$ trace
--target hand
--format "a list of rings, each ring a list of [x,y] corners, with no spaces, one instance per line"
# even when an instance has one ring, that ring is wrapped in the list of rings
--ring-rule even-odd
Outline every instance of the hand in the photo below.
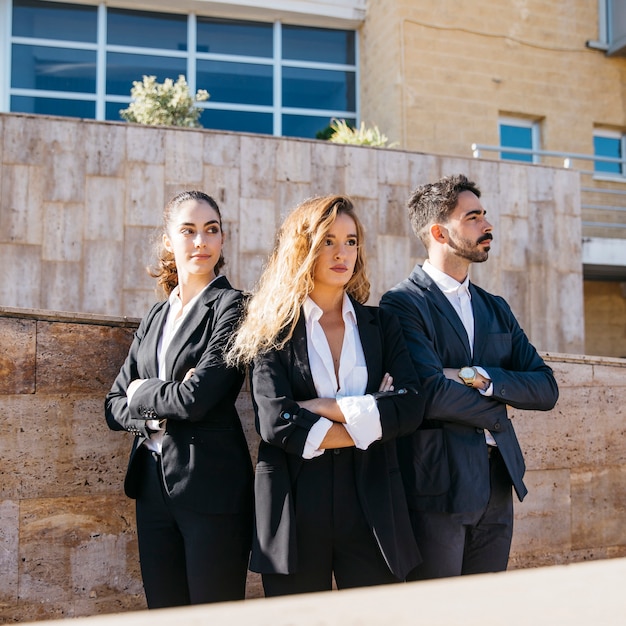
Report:
[[[393,381],[393,377],[389,373],[385,373],[380,384],[379,388],[379,392],[392,391],[394,390]]]
[[[195,372],[195,368],[190,368],[186,373],[183,379],[183,383],[184,382],[190,379],[191,377]]]
[[[459,378],[458,374],[459,370],[458,368],[444,368],[443,371],[444,376],[449,379],[454,381],[462,385],[464,385],[463,381]]]

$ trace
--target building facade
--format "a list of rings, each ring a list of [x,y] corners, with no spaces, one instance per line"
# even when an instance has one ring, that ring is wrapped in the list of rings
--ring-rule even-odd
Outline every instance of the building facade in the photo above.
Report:
[[[175,5],[159,0],[76,1],[0,0],[0,112],[30,113],[115,121],[129,102],[131,83],[146,74],[162,79],[184,74],[192,91],[206,88],[211,98],[201,104],[204,128],[313,139],[335,118],[378,126],[400,149],[442,156],[516,161],[577,171],[581,193],[581,235],[584,293],[585,350],[589,354],[626,357],[626,168],[625,153],[626,9],[624,0],[527,0],[505,3],[494,0],[222,0],[182,0]],[[509,207],[487,207],[492,214],[523,202],[512,187],[510,196],[497,194]],[[526,240],[520,251],[529,260],[540,248]],[[563,247],[563,232],[553,242]]]

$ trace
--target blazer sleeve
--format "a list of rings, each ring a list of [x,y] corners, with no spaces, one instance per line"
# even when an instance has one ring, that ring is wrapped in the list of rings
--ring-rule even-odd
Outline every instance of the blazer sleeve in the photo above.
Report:
[[[141,321],[137,330],[134,335],[128,354],[104,402],[106,422],[111,430],[123,430],[148,437],[149,432],[145,425],[145,417],[139,420],[132,417],[128,407],[126,391],[131,381],[139,378],[137,362],[140,346],[155,316],[164,304],[157,302]]]
[[[431,318],[423,313],[424,303],[419,301],[423,296],[396,289],[386,293],[381,301],[381,306],[396,313],[399,317],[413,363],[420,379],[428,394],[426,413],[429,419],[453,422],[497,432],[507,428],[505,404],[523,408],[550,410],[558,398],[558,389],[550,368],[544,363],[521,329],[510,309],[503,299],[497,298],[500,308],[506,312],[507,335],[512,343],[503,350],[507,353],[507,368],[491,366],[487,363],[480,363],[492,378],[495,393],[489,397],[483,396],[475,390],[448,379],[443,375],[443,368],[450,365],[442,363],[435,345],[435,340],[446,341],[437,335],[437,329]]]
[[[394,438],[412,433],[420,426],[424,416],[425,396],[421,390],[399,321],[396,316],[386,311],[379,309],[379,317],[381,328],[383,360],[382,364],[383,372],[389,372],[393,378],[394,392],[376,392],[372,394],[376,399],[380,415],[383,442]]]
[[[227,344],[237,325],[242,314],[243,295],[238,291],[233,289],[224,291],[214,306],[214,315],[206,345],[199,361],[194,365],[195,373],[187,381],[173,380],[164,381],[158,378],[147,379],[135,392],[130,403],[129,409],[131,416],[137,419],[167,419],[194,422],[210,422],[213,416],[212,412],[227,398],[234,400],[241,387],[243,380],[243,373],[241,369],[226,366],[224,362],[224,352]],[[181,379],[186,372],[179,372]]]
[[[265,442],[283,449],[287,453],[301,457],[310,428],[319,420],[319,416],[299,406],[294,398],[296,392],[293,387],[294,360],[291,356],[290,342],[281,351],[272,350],[257,357],[251,367],[250,376],[252,395],[256,419],[256,430]],[[298,399],[308,399],[306,392],[302,391]]]

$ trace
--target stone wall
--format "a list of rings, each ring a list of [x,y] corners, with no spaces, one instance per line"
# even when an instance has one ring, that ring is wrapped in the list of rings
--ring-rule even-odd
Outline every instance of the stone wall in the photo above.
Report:
[[[108,431],[103,415],[103,400],[128,350],[137,321],[120,318],[0,308],[0,413],[3,419],[0,452],[0,623],[120,612],[144,608],[137,553],[133,503],[122,495],[122,481],[132,440],[130,434]],[[546,354],[545,358],[554,369],[562,392],[556,408],[549,412],[511,411],[527,459],[529,495],[523,504],[516,505],[516,524],[510,568],[517,569],[626,555],[626,360]],[[257,443],[249,394],[244,389],[239,398],[240,411],[253,456]],[[248,597],[261,596],[258,578],[250,575]]]
[[[225,272],[235,287],[252,288],[274,243],[275,232],[286,212],[307,197],[334,192],[352,196],[366,228],[372,292],[370,301],[376,304],[384,291],[406,276],[415,262],[423,259],[424,250],[410,231],[404,205],[413,187],[448,174],[465,172],[483,188],[483,203],[494,226],[494,243],[488,264],[474,267],[471,276],[480,286],[506,297],[534,344],[543,350],[580,354],[584,351],[580,186],[577,172],[494,161],[466,159],[274,137],[11,114],[0,114],[0,256],[4,262],[0,281],[0,306],[75,312],[114,316],[141,317],[154,300],[154,284],[143,268],[153,260],[151,248],[165,202],[176,193],[187,188],[200,188],[215,196],[222,208],[227,234]]]

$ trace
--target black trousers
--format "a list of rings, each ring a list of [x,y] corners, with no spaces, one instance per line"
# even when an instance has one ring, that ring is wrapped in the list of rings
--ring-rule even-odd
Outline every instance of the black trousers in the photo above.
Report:
[[[171,501],[163,488],[160,467],[160,457],[144,448],[137,453],[142,454],[142,486],[136,505],[137,526],[141,572],[148,608],[158,608],[243,599],[245,595],[247,569],[251,542],[252,514],[230,515],[210,515],[180,508]]]
[[[424,561],[408,575],[407,580],[420,580],[481,573],[504,571],[507,567],[513,531],[513,509],[511,480],[503,460],[497,448],[490,448],[490,484],[491,488],[489,500],[484,510],[463,514],[453,514],[411,510],[410,515],[415,536]]]
[[[298,571],[290,575],[266,574],[262,576],[265,596],[273,596],[330,590],[332,586],[333,574],[338,589],[393,583],[400,582],[389,570],[363,511],[357,493],[352,448],[328,450],[321,456],[304,463],[297,478],[295,489],[295,501]]]

